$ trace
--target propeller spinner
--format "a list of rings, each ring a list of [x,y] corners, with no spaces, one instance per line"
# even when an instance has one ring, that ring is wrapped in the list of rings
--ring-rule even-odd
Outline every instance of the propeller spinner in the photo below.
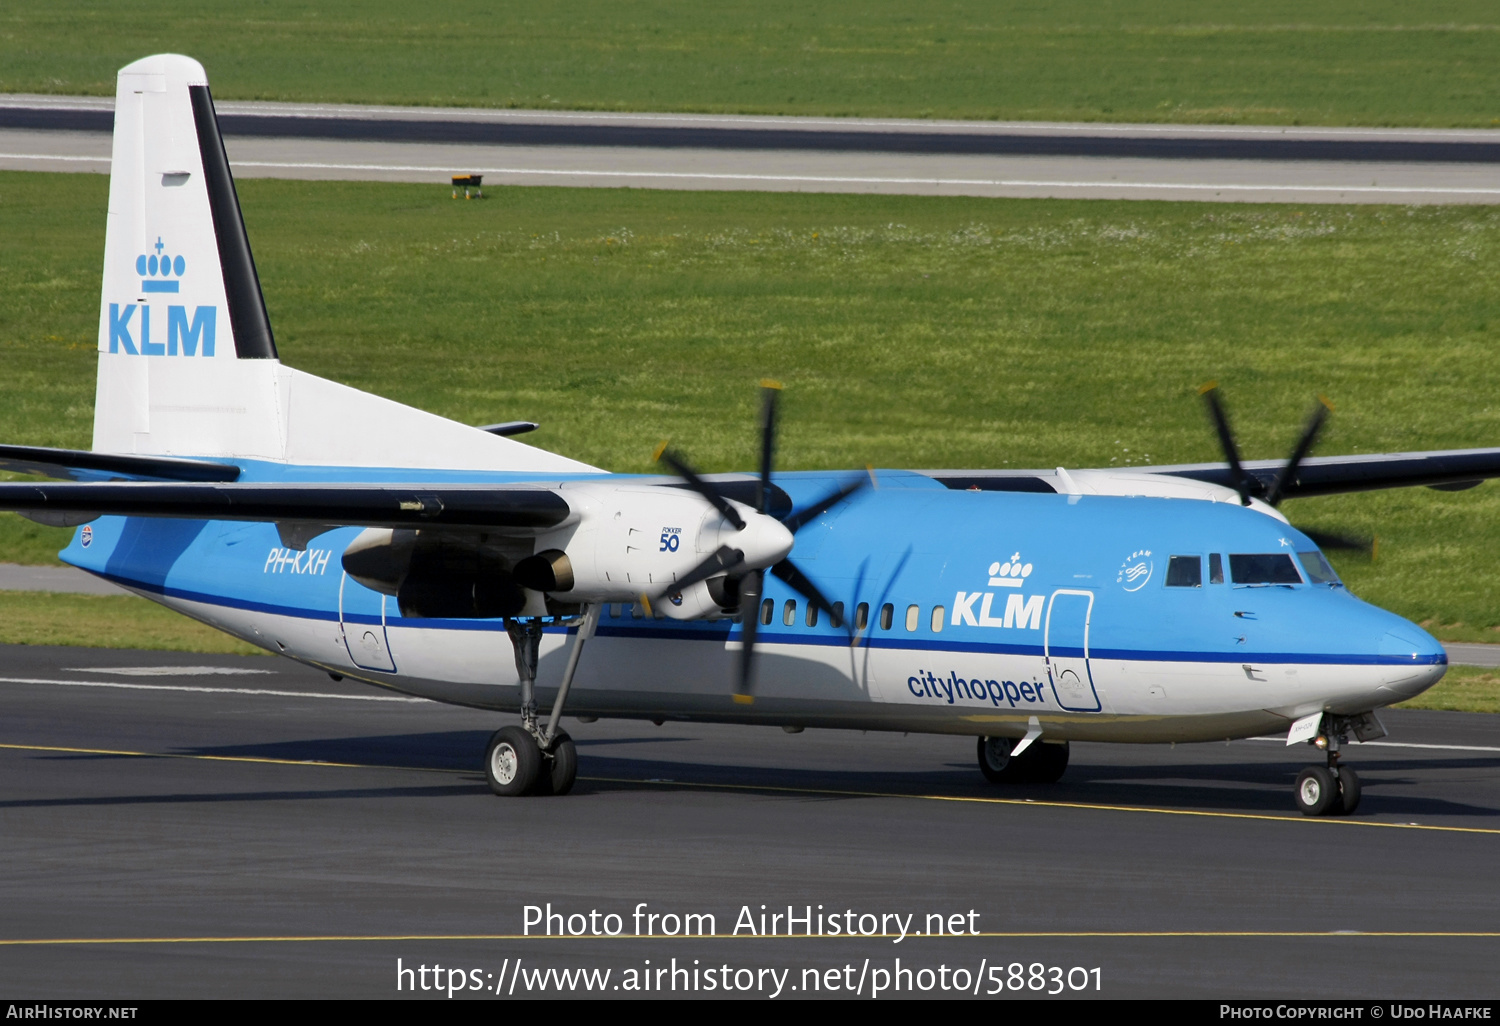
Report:
[[[868,480],[862,476],[852,483],[837,488],[780,522],[767,513],[774,462],[777,425],[777,401],[781,386],[775,381],[762,381],[763,407],[761,430],[761,458],[755,498],[754,517],[747,521],[716,486],[702,477],[680,454],[667,449],[664,442],[655,455],[683,479],[687,486],[713,505],[738,532],[757,533],[757,528],[792,534],[865,486]],[[747,559],[746,548],[725,544],[672,586],[662,597],[722,574],[738,595],[738,607],[742,628],[742,644],[734,696],[736,702],[752,703],[754,654],[766,566],[756,566],[753,558]],[[832,604],[815,584],[787,557],[769,565],[770,572],[831,618],[837,618]],[[735,570],[747,564],[749,569]]]

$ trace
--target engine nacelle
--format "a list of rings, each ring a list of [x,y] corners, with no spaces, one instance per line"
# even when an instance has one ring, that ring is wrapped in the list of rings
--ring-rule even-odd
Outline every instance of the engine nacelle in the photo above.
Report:
[[[792,534],[776,519],[734,503],[746,526],[737,530],[716,508],[691,491],[669,486],[611,486],[585,482],[565,482],[561,491],[578,517],[576,522],[536,539],[536,554],[515,566],[516,581],[566,602],[635,602],[645,593],[670,617],[690,620],[714,614],[721,608],[701,582],[684,590],[678,603],[654,599],[724,546],[744,556],[735,566],[765,568],[785,558],[792,548]]]

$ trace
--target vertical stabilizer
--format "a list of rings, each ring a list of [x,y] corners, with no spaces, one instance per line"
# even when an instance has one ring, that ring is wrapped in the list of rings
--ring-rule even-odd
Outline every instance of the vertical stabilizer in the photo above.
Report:
[[[584,464],[286,367],[280,364],[204,70],[197,61],[178,55],[156,55],[134,63],[119,71],[100,317],[98,371],[93,448],[102,452],[257,459],[295,464],[552,472],[592,471]]]
[[[135,62],[119,72],[101,306],[94,448],[99,451],[241,455],[280,459],[285,448],[277,396],[277,353],[203,68],[197,61],[178,55],[158,55]]]

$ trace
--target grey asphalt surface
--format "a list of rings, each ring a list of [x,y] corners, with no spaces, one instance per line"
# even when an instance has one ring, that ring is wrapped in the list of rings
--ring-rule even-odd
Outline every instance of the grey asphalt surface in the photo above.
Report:
[[[478,970],[486,987],[522,967],[622,971],[657,966],[793,969],[849,970],[849,983],[878,969],[1042,965],[1099,969],[1105,996],[1493,998],[1499,938],[1500,913],[1500,721],[1480,714],[1386,712],[1391,737],[1349,752],[1365,783],[1365,804],[1352,820],[1306,820],[1292,812],[1290,785],[1311,751],[1266,740],[1169,747],[1078,745],[1061,784],[998,791],[982,782],[965,739],[566,720],[580,749],[580,784],[569,797],[502,800],[490,796],[477,768],[486,736],[503,718],[393,696],[276,660],[84,649],[0,647],[0,991],[48,997],[396,996],[396,964]],[[714,913],[718,933],[731,933],[741,906],[883,913],[976,913],[981,936],[934,938],[521,939],[524,905],[552,903],[554,911],[619,913],[629,934],[632,910]]]
[[[220,102],[219,111],[236,176],[325,180],[356,179],[442,183],[455,173],[482,173],[488,183],[652,188],[1277,202],[1500,203],[1500,131],[960,122],[378,107]],[[0,96],[0,169],[108,172],[112,98]]]

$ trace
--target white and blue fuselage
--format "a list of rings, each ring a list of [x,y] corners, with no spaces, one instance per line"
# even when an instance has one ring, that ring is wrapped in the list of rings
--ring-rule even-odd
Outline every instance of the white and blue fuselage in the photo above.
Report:
[[[800,530],[791,555],[841,612],[840,625],[768,575],[760,608],[756,702],[733,702],[733,668],[743,629],[736,617],[670,620],[640,603],[606,604],[566,702],[569,715],[876,729],[1019,737],[1036,725],[1051,739],[1154,742],[1206,740],[1277,732],[1309,713],[1355,714],[1410,698],[1441,678],[1447,662],[1442,646],[1418,626],[1355,598],[1329,574],[1314,543],[1282,521],[1234,504],[1186,500],[951,490],[921,473],[880,472],[878,489],[865,489]],[[396,597],[369,589],[344,572],[341,557],[360,529],[334,528],[290,549],[272,524],[104,516],[79,532],[62,556],[69,562],[246,640],[336,674],[444,702],[500,711],[520,709],[519,679],[502,620],[402,616]],[[297,467],[242,461],[242,481],[357,479],[363,482],[537,484],[537,475]],[[562,677],[569,627],[550,626],[542,642],[536,695],[545,705]],[[775,478],[797,509],[837,483],[830,474],[792,473]],[[586,480],[615,485],[640,479],[592,474]]]

